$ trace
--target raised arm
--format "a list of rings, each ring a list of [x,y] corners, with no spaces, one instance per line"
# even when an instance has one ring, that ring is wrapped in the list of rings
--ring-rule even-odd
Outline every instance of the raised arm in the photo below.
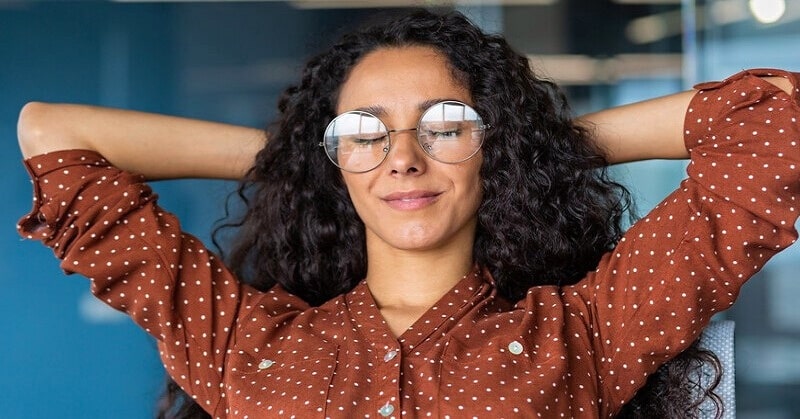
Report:
[[[239,179],[252,165],[255,154],[264,146],[265,136],[261,130],[233,125],[140,112],[81,105],[30,102],[21,110],[18,125],[18,137],[21,150],[25,158],[54,151],[72,149],[86,149],[98,152],[119,168],[144,175],[147,179],[200,178]]]
[[[696,91],[692,90],[645,101],[613,108],[585,115],[579,118],[578,122],[592,131],[596,140],[606,152],[609,163],[620,163],[652,159],[683,159],[689,157],[683,138],[683,127],[686,110]],[[792,89],[791,81],[782,77],[765,77],[766,80],[788,92]]]
[[[740,72],[723,81],[700,84],[684,113],[682,136],[691,159],[687,167],[687,176],[677,189],[631,227],[615,248],[603,257],[597,267],[584,281],[566,290],[564,296],[572,307],[584,307],[584,318],[595,337],[592,347],[605,402],[610,403],[608,417],[632,397],[637,386],[642,385],[647,375],[691,344],[714,314],[730,307],[738,296],[741,286],[774,255],[796,241],[797,201],[800,196],[800,148],[796,145],[800,137],[800,74],[777,70],[755,69]],[[629,118],[639,124],[664,128],[648,114],[638,120],[632,113]],[[776,73],[786,77],[778,79],[765,77]],[[657,158],[665,154],[652,153]]]
[[[33,182],[33,209],[18,223],[18,231],[25,238],[40,240],[54,251],[66,273],[78,273],[91,280],[91,292],[108,305],[123,312],[155,338],[166,369],[176,382],[216,417],[224,417],[226,408],[222,369],[226,359],[229,342],[235,339],[237,316],[250,310],[265,294],[239,282],[233,273],[196,238],[183,232],[177,218],[158,206],[156,194],[143,180],[185,177],[237,178],[248,170],[257,151],[264,144],[264,136],[257,130],[221,124],[135,112],[85,106],[32,103],[23,108],[19,123],[20,146],[26,158],[24,164]],[[308,306],[296,298],[278,302],[283,313],[295,314]]]

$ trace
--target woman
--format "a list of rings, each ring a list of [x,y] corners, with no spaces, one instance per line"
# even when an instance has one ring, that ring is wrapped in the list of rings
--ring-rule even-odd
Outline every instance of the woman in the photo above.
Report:
[[[84,106],[28,104],[21,113],[18,138],[36,187],[35,210],[20,222],[21,233],[53,247],[65,270],[90,277],[93,292],[106,303],[124,311],[156,338],[169,375],[213,417],[405,417],[615,416],[657,368],[690,346],[714,313],[731,306],[739,288],[771,255],[794,241],[797,145],[797,75],[787,72],[747,71],[697,92],[688,92],[587,116],[576,123],[553,84],[534,78],[525,58],[513,52],[500,37],[485,35],[459,15],[419,12],[356,32],[308,63],[299,86],[288,88],[279,103],[280,116],[265,137],[254,129]],[[142,180],[183,177],[239,178],[246,174],[248,208],[228,268],[156,205],[154,196]],[[628,200],[624,190],[606,177],[602,167],[608,162],[693,157],[687,181],[620,239],[619,220]]]

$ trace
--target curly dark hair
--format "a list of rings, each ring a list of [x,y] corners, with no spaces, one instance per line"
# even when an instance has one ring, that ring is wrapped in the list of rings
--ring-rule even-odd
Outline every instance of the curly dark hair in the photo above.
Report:
[[[367,54],[382,47],[425,46],[434,48],[447,58],[454,78],[470,89],[475,109],[494,127],[486,133],[481,171],[483,199],[479,209],[474,251],[475,262],[487,268],[495,278],[499,294],[512,302],[521,299],[531,286],[574,284],[595,268],[602,254],[612,249],[622,234],[621,220],[631,203],[627,190],[608,176],[605,159],[585,129],[575,123],[564,96],[554,83],[535,76],[526,57],[514,51],[502,36],[483,33],[459,12],[439,14],[419,9],[398,18],[380,21],[343,37],[337,44],[308,62],[298,85],[287,88],[278,102],[278,120],[268,128],[268,141],[238,192],[248,205],[242,220],[227,225],[237,226],[237,236],[227,260],[240,279],[263,290],[278,284],[315,306],[352,289],[366,274],[365,228],[352,204],[340,174],[318,145],[326,125],[335,115],[338,92],[353,67]],[[691,413],[705,394],[696,397],[685,383],[700,361],[714,355],[696,350],[682,355],[688,361],[659,370],[623,413],[625,417],[675,417],[675,410]],[[204,413],[172,383],[160,406],[159,417],[201,417]]]

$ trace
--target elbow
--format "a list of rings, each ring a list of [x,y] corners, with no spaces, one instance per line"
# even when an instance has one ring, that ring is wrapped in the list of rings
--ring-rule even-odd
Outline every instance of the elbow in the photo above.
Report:
[[[80,148],[79,139],[70,120],[76,117],[70,113],[69,105],[51,104],[39,102],[29,102],[23,106],[20,112],[17,125],[17,131],[19,146],[24,158],[28,158],[33,156],[63,149]]]
[[[21,109],[18,120],[17,127],[17,133],[20,150],[25,158],[44,153],[48,151],[47,140],[52,134],[48,127],[47,114],[51,105],[39,102],[29,102]]]

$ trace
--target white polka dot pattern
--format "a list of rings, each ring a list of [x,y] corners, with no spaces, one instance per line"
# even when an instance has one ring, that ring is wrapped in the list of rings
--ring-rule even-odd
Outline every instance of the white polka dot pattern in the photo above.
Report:
[[[597,269],[573,287],[532,287],[525,299],[514,305],[496,296],[492,275],[481,269],[467,276],[399,338],[392,337],[365,283],[315,309],[278,287],[262,293],[240,283],[198,240],[182,232],[176,219],[156,205],[155,196],[141,178],[113,168],[96,153],[75,150],[34,157],[25,163],[34,181],[34,210],[20,221],[20,234],[52,246],[67,273],[77,272],[90,278],[95,296],[126,313],[157,339],[166,370],[214,417],[439,417],[443,418],[562,417],[612,417],[656,368],[692,342],[714,313],[731,306],[743,282],[762,267],[769,257],[794,241],[798,184],[798,92],[788,95],[758,77],[767,71],[743,72],[722,83],[705,84],[692,101],[686,117],[686,142],[692,156],[688,179],[648,215],[630,229],[615,250],[604,256]],[[792,79],[798,86],[795,74],[776,72]]]

